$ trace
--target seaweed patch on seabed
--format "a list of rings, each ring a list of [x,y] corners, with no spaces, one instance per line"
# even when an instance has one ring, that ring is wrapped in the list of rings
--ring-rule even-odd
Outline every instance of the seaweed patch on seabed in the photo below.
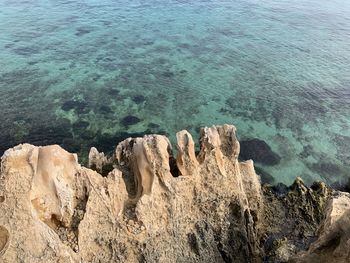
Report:
[[[159,129],[160,127],[160,125],[155,123],[152,123],[152,122],[148,124],[148,128],[153,129]]]
[[[350,136],[341,135],[339,134],[335,134],[332,139],[333,143],[337,146],[337,158],[338,158],[343,161],[346,165],[350,165],[349,144],[350,146]],[[349,175],[350,177],[350,172]]]
[[[113,113],[113,110],[109,107],[105,105],[101,105],[103,106],[100,106],[98,112],[102,114],[109,114]]]
[[[121,124],[126,127],[139,123],[142,120],[137,117],[132,115],[129,115],[125,117],[121,120]]]
[[[119,95],[120,91],[121,90],[114,88],[112,88],[108,90],[107,93],[112,96],[116,96]]]
[[[86,121],[79,121],[74,123],[73,122],[72,128],[73,126],[73,130],[84,130],[89,127],[90,123]]]
[[[136,104],[140,104],[146,100],[145,96],[141,95],[136,95],[132,97],[132,99]]]
[[[241,148],[240,152],[240,156],[243,160],[247,160],[251,159],[256,162],[259,163],[266,165],[276,165],[280,162],[281,158],[277,153],[273,152],[269,145],[264,141],[255,138],[250,140],[242,141],[240,142]]]
[[[332,183],[336,181],[339,181],[339,178],[343,178],[344,183],[346,182],[346,178],[350,177],[349,176],[346,171],[342,169],[339,165],[339,164],[328,162],[322,161],[320,161],[315,163],[307,165],[313,170],[320,174],[323,179],[328,183]],[[335,179],[334,175],[338,175]]]
[[[67,111],[74,109],[78,114],[85,113],[89,112],[88,103],[84,102],[85,101],[73,100],[67,100],[69,101],[65,101],[61,107],[62,110]]]

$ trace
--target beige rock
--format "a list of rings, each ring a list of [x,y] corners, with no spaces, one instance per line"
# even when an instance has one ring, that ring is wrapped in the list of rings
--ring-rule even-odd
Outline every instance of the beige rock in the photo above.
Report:
[[[169,141],[166,137],[159,135],[147,135],[142,138],[136,138],[134,139],[130,138],[122,142],[117,146],[116,153],[116,158],[121,167],[127,168],[125,169],[121,168],[128,176],[131,181],[128,181],[130,196],[137,200],[145,194],[151,194],[154,188],[161,184],[165,187],[172,187],[168,184],[173,180],[173,178],[170,172],[169,159],[169,151],[172,149]]]
[[[103,167],[105,165],[109,163],[109,161],[108,159],[103,152],[99,152],[95,147],[91,147],[88,157],[88,167],[92,169],[94,169],[100,173],[102,173]]]
[[[343,213],[348,200],[335,197],[328,203],[329,192],[325,186],[320,184],[311,189],[307,187],[298,178],[289,192],[280,198],[269,186],[262,189],[252,161],[238,162],[240,147],[232,125],[206,127],[201,130],[201,149],[197,160],[191,135],[185,130],[177,134],[177,166],[182,176],[174,177],[171,172],[170,161],[172,152],[169,140],[162,135],[147,135],[142,138],[128,138],[116,147],[113,163],[116,168],[104,176],[92,170],[80,166],[75,155],[67,152],[57,145],[38,147],[27,144],[20,145],[6,151],[1,160],[0,191],[0,262],[8,263],[19,262],[83,262],[261,262],[265,256],[272,260],[280,259],[289,260],[309,242],[316,234],[316,229],[322,218],[324,208],[329,203],[324,227],[340,234],[347,241],[348,212]],[[108,159],[92,147],[90,152],[89,165],[101,170]],[[270,239],[276,236],[285,238],[275,239],[276,247],[269,248]],[[337,250],[333,255],[342,255],[344,245]]]
[[[177,154],[176,163],[181,175],[187,176],[196,174],[198,171],[198,162],[195,153],[195,148],[193,140],[191,134],[186,131],[187,130],[182,130],[176,134],[177,142]]]
[[[325,219],[319,230],[319,236],[316,242],[311,245],[308,251],[300,253],[292,262],[326,262],[345,263],[350,262],[350,252],[349,248],[350,242],[350,194],[347,193],[335,192],[332,199],[328,203],[325,216]]]

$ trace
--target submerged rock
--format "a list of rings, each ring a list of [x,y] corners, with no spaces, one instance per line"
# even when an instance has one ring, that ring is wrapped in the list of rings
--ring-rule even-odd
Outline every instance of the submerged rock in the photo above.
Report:
[[[65,101],[61,107],[62,110],[67,111],[74,109],[77,113],[85,113],[89,111],[87,103],[83,101],[73,100],[67,100],[69,101]]]
[[[107,92],[108,94],[112,96],[116,96],[119,95],[120,91],[121,90],[117,89],[111,88],[113,89],[109,89]]]
[[[99,112],[103,114],[106,114],[113,113],[113,110],[109,107],[105,105],[103,105],[99,107]]]
[[[160,125],[155,123],[149,123],[148,126],[148,128],[153,129],[159,129],[160,127]]]
[[[126,126],[130,126],[138,123],[142,120],[137,117],[132,115],[129,115],[125,117],[121,120],[121,123],[122,125],[128,127]]]
[[[299,177],[290,188],[261,185],[252,161],[239,162],[240,145],[236,137],[234,125],[203,127],[200,140],[201,146],[199,154],[195,156],[193,139],[187,131],[177,133],[177,153],[176,162],[179,173],[174,178],[172,148],[168,139],[161,135],[147,135],[135,138],[128,138],[117,145],[113,157],[109,158],[92,147],[89,156],[89,166],[100,172],[106,164],[111,168],[105,176],[78,164],[77,157],[56,145],[41,147],[25,144],[19,145],[6,151],[1,159],[0,188],[0,261],[5,263],[22,262],[206,262],[319,262],[325,259],[329,262],[347,262],[348,258],[350,195],[329,189],[324,183],[316,183],[309,189]]]
[[[146,100],[146,98],[142,95],[135,95],[137,96],[133,96],[132,99],[136,104],[140,104]]]
[[[241,142],[241,153],[240,157],[245,160],[247,160],[252,159],[253,161],[267,165],[275,165],[279,163],[281,159],[279,155],[272,151],[270,147],[265,141],[261,140],[255,138],[255,139],[248,140],[244,141]]]
[[[72,129],[79,130],[85,130],[90,124],[89,122],[85,121],[80,121],[73,123],[72,127],[74,128]]]

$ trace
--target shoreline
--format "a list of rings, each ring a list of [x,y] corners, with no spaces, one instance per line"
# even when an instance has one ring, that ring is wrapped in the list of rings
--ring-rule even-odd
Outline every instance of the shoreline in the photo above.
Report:
[[[315,183],[308,188],[299,177],[289,188],[281,184],[275,186],[261,185],[259,177],[255,172],[253,161],[239,161],[240,145],[235,135],[236,129],[233,125],[225,125],[201,128],[201,151],[196,155],[192,136],[184,130],[177,133],[177,156],[173,158],[169,139],[160,135],[146,135],[141,138],[128,138],[117,145],[113,157],[107,157],[92,147],[89,156],[89,165],[93,170],[79,165],[76,154],[69,153],[57,145],[38,147],[27,144],[20,145],[6,151],[1,159],[0,190],[0,258],[5,262],[15,262],[13,258],[23,258],[36,262],[82,262],[139,262],[141,257],[147,262],[172,262],[176,259],[188,262],[235,262],[276,262],[308,262],[325,258],[338,258],[340,263],[348,257],[346,243],[350,235],[344,228],[350,206],[350,194],[334,190],[321,182]],[[331,241],[335,237],[341,237],[341,242]],[[23,242],[35,238],[36,247],[30,245],[35,241]]]

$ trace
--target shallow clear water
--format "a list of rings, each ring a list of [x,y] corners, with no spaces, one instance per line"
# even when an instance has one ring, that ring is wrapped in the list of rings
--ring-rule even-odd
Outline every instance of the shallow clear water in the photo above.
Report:
[[[157,1],[109,0],[33,1],[1,0],[0,8],[0,151],[23,141],[39,144],[57,143],[84,156],[92,144],[107,152],[119,141],[127,137],[151,132],[167,134],[173,139],[176,131],[186,128],[198,139],[198,128],[205,125],[229,123],[236,124],[240,141],[258,138],[264,141],[281,157],[280,161],[256,163],[260,170],[273,176],[277,182],[291,183],[295,176],[302,176],[306,182],[322,179],[332,183],[346,180],[350,175],[350,103],[350,1],[329,0],[205,0],[161,0]]]

